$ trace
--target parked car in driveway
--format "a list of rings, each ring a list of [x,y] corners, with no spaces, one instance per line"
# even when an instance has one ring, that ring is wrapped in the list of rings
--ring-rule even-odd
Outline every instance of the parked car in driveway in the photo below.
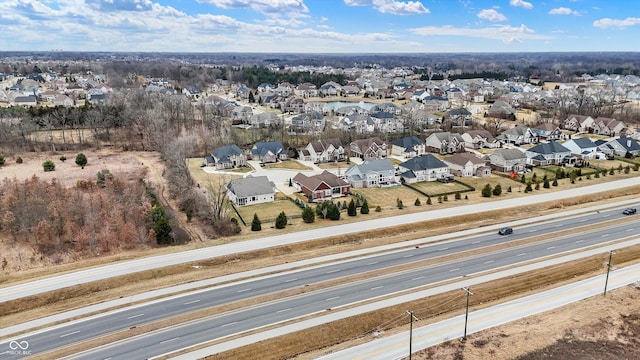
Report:
[[[626,215],[631,215],[636,213],[637,212],[636,208],[626,208],[623,210],[623,214]]]
[[[502,227],[498,232],[499,235],[508,235],[513,233],[513,229],[510,227]]]

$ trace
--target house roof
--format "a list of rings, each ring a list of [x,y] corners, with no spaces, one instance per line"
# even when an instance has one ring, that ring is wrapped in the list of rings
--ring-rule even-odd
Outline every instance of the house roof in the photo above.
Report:
[[[340,187],[349,185],[349,183],[344,180],[340,178],[336,175],[326,170],[321,173],[316,175],[308,176],[302,173],[296,174],[292,181],[294,181],[307,188],[307,189],[314,190],[318,189],[323,182],[325,184],[332,188]]]
[[[409,137],[405,137],[400,139],[392,144],[401,147],[406,151],[408,150],[412,150],[416,145],[424,145],[424,142],[417,137],[415,136],[411,136]]]
[[[611,142],[615,142],[628,151],[640,151],[640,144],[638,144],[638,142],[631,138],[618,138],[614,140]]]
[[[277,155],[285,150],[281,142],[273,141],[275,142],[256,142],[251,150],[252,155],[264,156],[270,152]]]
[[[565,147],[557,142],[553,141],[548,143],[541,143],[527,150],[539,154],[552,154],[566,152],[570,152],[570,150]]]
[[[473,154],[468,152],[462,153],[457,153],[444,159],[445,162],[458,165],[463,166],[470,162],[475,165],[485,165],[485,161],[484,161]]]
[[[473,138],[477,137],[481,137],[485,139],[490,142],[494,140],[496,140],[495,139],[492,134],[488,131],[483,129],[477,129],[475,130],[470,130],[466,132],[469,135]]]
[[[499,149],[492,154],[496,156],[503,158],[505,160],[513,160],[522,159],[526,158],[526,155],[521,151],[517,149]]]
[[[321,153],[332,145],[336,149],[342,147],[342,144],[340,139],[336,138],[332,139],[321,139],[315,142],[311,143],[312,148],[313,148],[316,153]]]
[[[448,167],[445,163],[437,158],[431,154],[421,155],[421,156],[410,159],[400,164],[400,166],[414,171],[420,171],[429,169],[444,168]]]
[[[356,165],[362,174],[373,172],[394,171],[395,168],[389,159],[379,159],[377,160],[368,160],[359,165]]]
[[[589,138],[584,137],[582,138],[576,138],[572,139],[573,143],[581,149],[596,147],[597,145]]]
[[[248,176],[245,178],[241,178],[233,179],[228,183],[227,188],[240,198],[275,193],[275,184],[271,181],[269,181],[267,176]]]
[[[218,161],[219,163],[223,163],[230,162],[230,158],[233,156],[242,155],[243,153],[241,149],[235,144],[223,146],[216,149],[211,153],[212,157]]]

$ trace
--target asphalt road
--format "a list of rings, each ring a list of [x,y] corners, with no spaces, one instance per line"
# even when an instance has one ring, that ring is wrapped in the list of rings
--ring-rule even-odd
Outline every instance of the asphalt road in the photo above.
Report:
[[[6,301],[80,284],[151,269],[237,253],[252,250],[256,250],[315,239],[358,232],[364,228],[370,230],[391,226],[411,224],[426,219],[437,219],[486,211],[502,208],[516,207],[559,199],[564,197],[581,196],[590,193],[606,191],[622,187],[640,185],[640,176],[627,179],[614,181],[592,185],[562,191],[534,193],[526,197],[490,201],[480,204],[464,205],[433,211],[428,211],[373,220],[368,220],[324,228],[320,231],[313,230],[284,234],[252,240],[231,243],[202,249],[198,249],[122,262],[51,277],[16,285],[0,288],[0,303]]]
[[[306,294],[192,323],[187,326],[179,326],[148,334],[99,349],[80,357],[88,359],[104,358],[141,359],[213,339],[334,307],[466,275],[520,262],[637,234],[640,230],[635,228],[633,222],[611,228],[603,228],[593,232],[551,240],[546,243],[510,249],[499,253],[479,256],[406,272]],[[28,342],[32,352],[40,352],[166,317],[267,293],[310,284],[397,265],[455,253],[531,236],[569,229],[576,226],[623,217],[619,209],[515,229],[514,234],[506,237],[490,234],[354,260],[231,285],[113,313],[24,337],[18,340]],[[0,344],[0,353],[9,350],[9,342]]]
[[[470,309],[467,330],[468,335],[493,327],[539,313],[576,302],[592,296],[602,295],[604,289],[605,275],[601,275],[521,298],[484,309],[476,310]],[[409,354],[409,330],[392,336],[376,339],[355,347],[322,356],[317,360],[390,360],[407,358]],[[424,325],[419,321],[414,323],[412,342],[412,353],[450,340],[462,338],[464,333],[464,316],[460,315],[434,324]],[[607,288],[610,290],[640,281],[640,265],[634,265],[611,272]]]

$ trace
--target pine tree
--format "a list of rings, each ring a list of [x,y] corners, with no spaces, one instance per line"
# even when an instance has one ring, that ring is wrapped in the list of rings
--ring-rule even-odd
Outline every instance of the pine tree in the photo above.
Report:
[[[357,209],[355,203],[355,202],[352,198],[348,205],[347,212],[348,216],[356,216],[357,214]]]
[[[485,197],[491,197],[492,191],[491,185],[490,184],[486,184],[484,188],[482,190],[482,196]]]
[[[254,231],[261,231],[261,222],[256,212],[254,215],[251,225],[251,230]]]
[[[275,227],[278,229],[282,229],[286,227],[287,225],[287,219],[286,215],[284,211],[282,211],[277,217],[275,223]]]
[[[365,199],[362,204],[362,205],[360,209],[360,213],[363,214],[368,214],[369,212],[369,208],[367,200]]]

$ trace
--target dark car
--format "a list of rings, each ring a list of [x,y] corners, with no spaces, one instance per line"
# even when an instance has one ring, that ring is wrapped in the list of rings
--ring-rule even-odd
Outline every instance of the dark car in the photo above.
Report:
[[[510,227],[502,227],[498,232],[499,235],[508,235],[513,233],[513,229]]]
[[[623,214],[626,215],[630,215],[635,214],[637,210],[635,209],[637,208],[626,208],[623,210]]]

